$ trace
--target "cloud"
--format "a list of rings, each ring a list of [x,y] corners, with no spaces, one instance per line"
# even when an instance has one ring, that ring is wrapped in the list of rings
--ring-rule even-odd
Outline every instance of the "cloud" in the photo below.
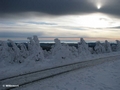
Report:
[[[13,1],[7,0],[1,0],[0,7],[0,12],[1,16],[5,14],[13,14],[25,12],[37,12],[49,14],[54,15],[60,15],[71,14],[82,13],[86,13],[95,12],[96,10],[96,8],[86,0],[11,0]]]
[[[100,0],[11,0],[13,1],[9,0],[1,0],[0,3],[0,16],[3,17],[6,15],[14,14],[15,15],[22,13],[33,12],[44,13],[52,15],[60,15],[77,14],[91,13],[96,12],[101,12],[113,15],[118,15],[119,17],[120,13],[120,10],[119,5],[120,1],[118,0],[104,0],[106,1]],[[101,3],[102,5],[101,9],[99,10],[98,11],[96,5],[97,3]]]
[[[32,24],[45,25],[58,25],[55,23],[44,22],[40,22],[30,21],[28,22],[24,22],[27,23]]]
[[[102,7],[100,11],[107,14],[119,16],[120,14],[119,10],[120,12],[120,4],[119,6],[120,1],[118,0],[105,0],[107,1],[105,5]]]
[[[80,30],[78,31],[83,30],[88,30],[89,28],[82,27],[78,26],[55,26],[58,28],[70,30]]]
[[[112,29],[114,31],[119,31],[120,30],[120,26],[115,26],[117,27],[108,27],[108,29]]]
[[[0,34],[0,38],[26,38],[30,36],[30,37],[34,35],[38,35],[40,37],[44,35],[44,33],[42,32],[34,32],[36,33],[30,32],[17,32],[13,31],[15,32],[10,31],[10,32],[1,31]]]

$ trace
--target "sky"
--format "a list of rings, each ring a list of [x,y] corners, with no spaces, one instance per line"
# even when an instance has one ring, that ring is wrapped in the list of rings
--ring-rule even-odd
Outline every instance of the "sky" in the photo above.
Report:
[[[19,42],[23,42],[27,41],[27,37],[33,37],[31,36],[36,35],[38,36],[40,41],[42,42],[46,42],[53,41],[54,38],[58,38],[63,41],[72,42],[78,42],[81,37],[83,37],[87,42],[102,41],[107,40],[111,42],[115,42],[115,40],[120,40],[120,4],[119,6],[120,0],[0,0],[0,40],[4,40],[11,39],[11,40]]]

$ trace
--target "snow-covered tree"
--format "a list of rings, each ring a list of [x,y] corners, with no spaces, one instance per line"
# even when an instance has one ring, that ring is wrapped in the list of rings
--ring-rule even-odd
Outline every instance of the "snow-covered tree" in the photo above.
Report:
[[[110,44],[107,40],[105,40],[105,44],[104,44],[106,52],[108,53],[112,52],[112,50]]]
[[[95,52],[92,47],[89,47],[90,53],[92,54],[96,53]]]
[[[20,53],[23,58],[27,58],[29,54],[29,53],[25,45],[26,44],[21,43],[16,46],[20,47]]]
[[[120,51],[120,41],[118,40],[116,40],[117,45],[116,50],[119,51]]]
[[[32,38],[33,37],[28,37],[27,39],[29,40],[28,45],[28,50],[30,55],[34,54],[34,42]]]
[[[56,45],[52,46],[51,53],[52,51],[52,55],[55,55],[59,49],[60,51],[62,46],[62,44],[61,46],[60,40],[56,38],[57,39],[54,39],[55,44]]]
[[[13,60],[14,60],[14,51],[12,50],[13,49],[8,46],[7,42],[4,41],[0,41],[0,43],[1,45],[0,45],[0,63],[2,61],[6,63],[13,63]],[[4,61],[3,61],[4,60]]]
[[[2,47],[3,41],[0,41],[0,54],[1,56],[3,45]]]
[[[83,38],[81,38],[79,43],[78,44],[78,52],[80,56],[84,56],[92,54],[91,53],[89,49],[88,45]]]
[[[78,49],[76,47],[72,46],[70,47],[69,45],[69,49],[71,52],[73,57],[78,57]]]
[[[33,37],[34,43],[35,41],[36,54],[37,54],[36,57],[38,60],[44,60],[44,54],[39,42],[38,38],[35,34]]]
[[[61,44],[59,39],[55,38],[57,39],[54,39],[55,44],[52,48],[51,50],[52,54],[54,57],[54,59],[60,60],[63,59],[68,59],[69,58],[70,59],[72,55],[71,51],[69,50],[68,45],[63,44],[65,45],[63,45]]]
[[[28,47],[29,53],[32,57],[32,59],[33,59],[37,60],[35,61],[44,60],[44,56],[42,48],[40,46],[38,38],[35,34],[33,37],[34,38],[28,37],[27,40],[28,38],[30,42],[28,43]]]
[[[50,58],[52,54],[50,51],[44,50],[43,51],[45,59],[46,58]]]
[[[97,41],[96,44],[96,46],[94,48],[97,54],[101,54],[106,52],[105,49],[105,47],[99,42],[101,41]]]
[[[21,54],[20,51],[20,50],[17,46],[12,40],[8,39],[8,40],[12,46],[12,50],[14,51],[14,62],[21,63],[25,60],[24,59]]]
[[[113,44],[111,45],[112,51],[117,51],[117,45],[116,44]]]

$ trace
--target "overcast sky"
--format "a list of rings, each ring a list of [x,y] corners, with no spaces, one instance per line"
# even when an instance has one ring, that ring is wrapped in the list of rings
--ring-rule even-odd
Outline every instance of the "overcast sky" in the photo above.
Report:
[[[99,40],[101,41],[106,40],[113,41],[117,39],[120,40],[120,12],[120,0],[0,0],[0,36],[1,40],[6,40],[9,38],[16,41],[25,41],[28,36],[37,35],[38,35],[39,39],[44,41],[47,40],[53,40],[53,37],[61,37],[60,39],[64,39],[62,37],[66,37],[67,38],[63,40],[79,41],[79,37],[83,37],[84,38],[88,41],[94,41]],[[44,38],[39,38],[41,37],[46,37]]]

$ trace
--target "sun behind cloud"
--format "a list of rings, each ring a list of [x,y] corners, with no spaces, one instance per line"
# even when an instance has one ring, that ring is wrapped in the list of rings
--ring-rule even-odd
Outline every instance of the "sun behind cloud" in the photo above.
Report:
[[[97,9],[101,9],[102,6],[99,2],[97,5]]]

